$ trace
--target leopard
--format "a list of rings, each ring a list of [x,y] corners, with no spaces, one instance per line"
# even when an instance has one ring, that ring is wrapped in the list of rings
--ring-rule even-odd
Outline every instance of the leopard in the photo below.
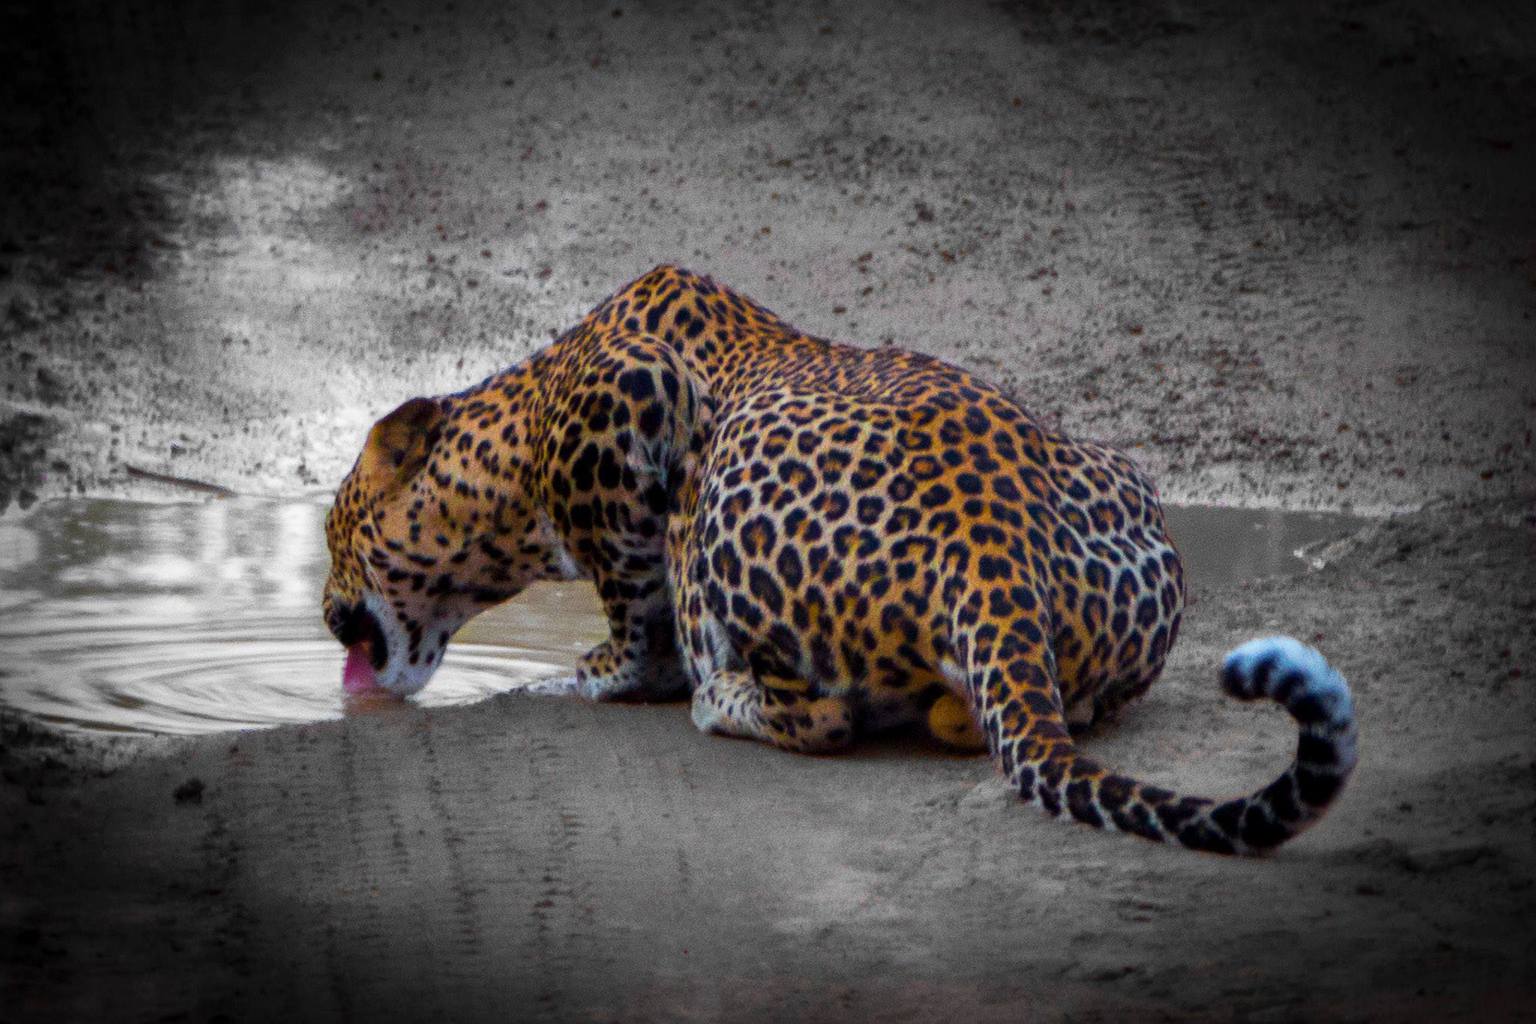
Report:
[[[573,688],[592,701],[688,701],[693,723],[706,734],[754,739],[803,754],[833,754],[876,732],[909,727],[959,751],[986,751],[1011,790],[1049,815],[1213,854],[1270,852],[1317,822],[1341,792],[1357,760],[1357,728],[1350,686],[1318,650],[1287,636],[1258,637],[1231,650],[1219,670],[1224,691],[1238,699],[1277,701],[1297,723],[1297,751],[1285,771],[1257,792],[1222,800],[1180,793],[1105,767],[1080,749],[1079,741],[1142,696],[1161,674],[1180,629],[1187,587],[1155,485],[1127,454],[1039,420],[1003,391],[956,365],[893,345],[861,348],[808,335],[735,289],[667,263],[620,288],[546,347],[461,392],[409,400],[375,423],[325,518],[330,567],[322,598],[323,619],[347,652],[347,684],[404,697],[425,687],[463,623],[541,580],[591,580],[610,634],[577,662]]]

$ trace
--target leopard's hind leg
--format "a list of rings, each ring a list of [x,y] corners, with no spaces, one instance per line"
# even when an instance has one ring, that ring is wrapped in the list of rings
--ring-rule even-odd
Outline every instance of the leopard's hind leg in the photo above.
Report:
[[[759,680],[749,669],[717,669],[693,692],[692,719],[701,732],[758,739],[790,751],[804,753],[830,753],[846,747],[853,738],[852,714],[848,701],[836,696],[812,696],[797,684],[772,685]]]

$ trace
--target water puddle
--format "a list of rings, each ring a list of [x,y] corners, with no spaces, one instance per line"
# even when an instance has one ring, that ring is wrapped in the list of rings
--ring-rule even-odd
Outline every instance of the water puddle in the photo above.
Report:
[[[1318,566],[1312,564],[1307,554],[1322,543],[1351,533],[1374,521],[1370,518],[1346,514],[1239,509],[1205,506],[1164,507],[1168,533],[1179,550],[1190,594],[1195,597],[1213,586],[1280,573],[1299,573]]]
[[[53,502],[19,522],[0,522],[0,704],[70,728],[141,733],[190,734],[322,720],[348,713],[391,713],[397,702],[344,697],[339,683],[343,653],[319,620],[318,597],[329,564],[322,531],[325,503],[233,499],[181,505],[91,500]],[[589,583],[541,584],[464,626],[431,684],[412,700],[425,705],[463,704],[571,671],[575,659],[606,635],[606,624]],[[1169,509],[1170,531],[1179,544],[1194,591],[1230,579],[1306,569],[1297,549],[1348,532],[1364,522],[1356,517],[1206,508]]]
[[[319,619],[318,599],[329,564],[323,534],[324,503],[273,503],[238,498],[194,504],[148,504],[107,500],[55,502],[18,524],[0,524],[0,702],[54,723],[91,729],[183,734],[316,721],[351,711],[387,710],[392,701],[357,699],[344,706],[340,682],[341,650]],[[605,636],[606,623],[588,585],[539,586],[466,625],[434,681],[415,700],[426,705],[468,703],[536,679],[569,673],[576,658]]]

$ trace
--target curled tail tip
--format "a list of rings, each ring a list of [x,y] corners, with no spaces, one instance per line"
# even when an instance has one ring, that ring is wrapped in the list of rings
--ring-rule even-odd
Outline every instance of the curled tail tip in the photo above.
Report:
[[[1282,779],[1247,802],[1262,805],[1262,819],[1281,821],[1273,836],[1261,836],[1252,846],[1272,846],[1315,822],[1338,795],[1357,762],[1357,730],[1351,692],[1343,676],[1316,650],[1292,638],[1280,636],[1253,640],[1234,649],[1224,660],[1221,680],[1229,693],[1242,699],[1271,698],[1284,706],[1301,728],[1296,759]]]
[[[1223,686],[1229,694],[1245,701],[1267,697],[1281,703],[1301,724],[1342,726],[1353,721],[1354,713],[1351,692],[1343,676],[1315,649],[1289,636],[1273,636],[1248,641],[1228,653],[1223,662],[1221,675]]]

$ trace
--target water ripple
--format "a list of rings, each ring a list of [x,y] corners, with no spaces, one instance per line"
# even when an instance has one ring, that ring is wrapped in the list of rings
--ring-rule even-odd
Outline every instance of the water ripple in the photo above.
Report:
[[[344,654],[320,623],[318,600],[326,569],[321,505],[239,501],[167,506],[110,501],[56,502],[0,532],[0,604],[6,615],[0,630],[0,703],[70,728],[184,735],[308,722],[354,714],[398,713],[402,706],[464,704],[570,671],[576,657],[604,637],[605,625],[589,584],[533,587],[527,595],[483,615],[459,634],[429,687],[404,704],[389,698],[346,696],[339,685]]]

